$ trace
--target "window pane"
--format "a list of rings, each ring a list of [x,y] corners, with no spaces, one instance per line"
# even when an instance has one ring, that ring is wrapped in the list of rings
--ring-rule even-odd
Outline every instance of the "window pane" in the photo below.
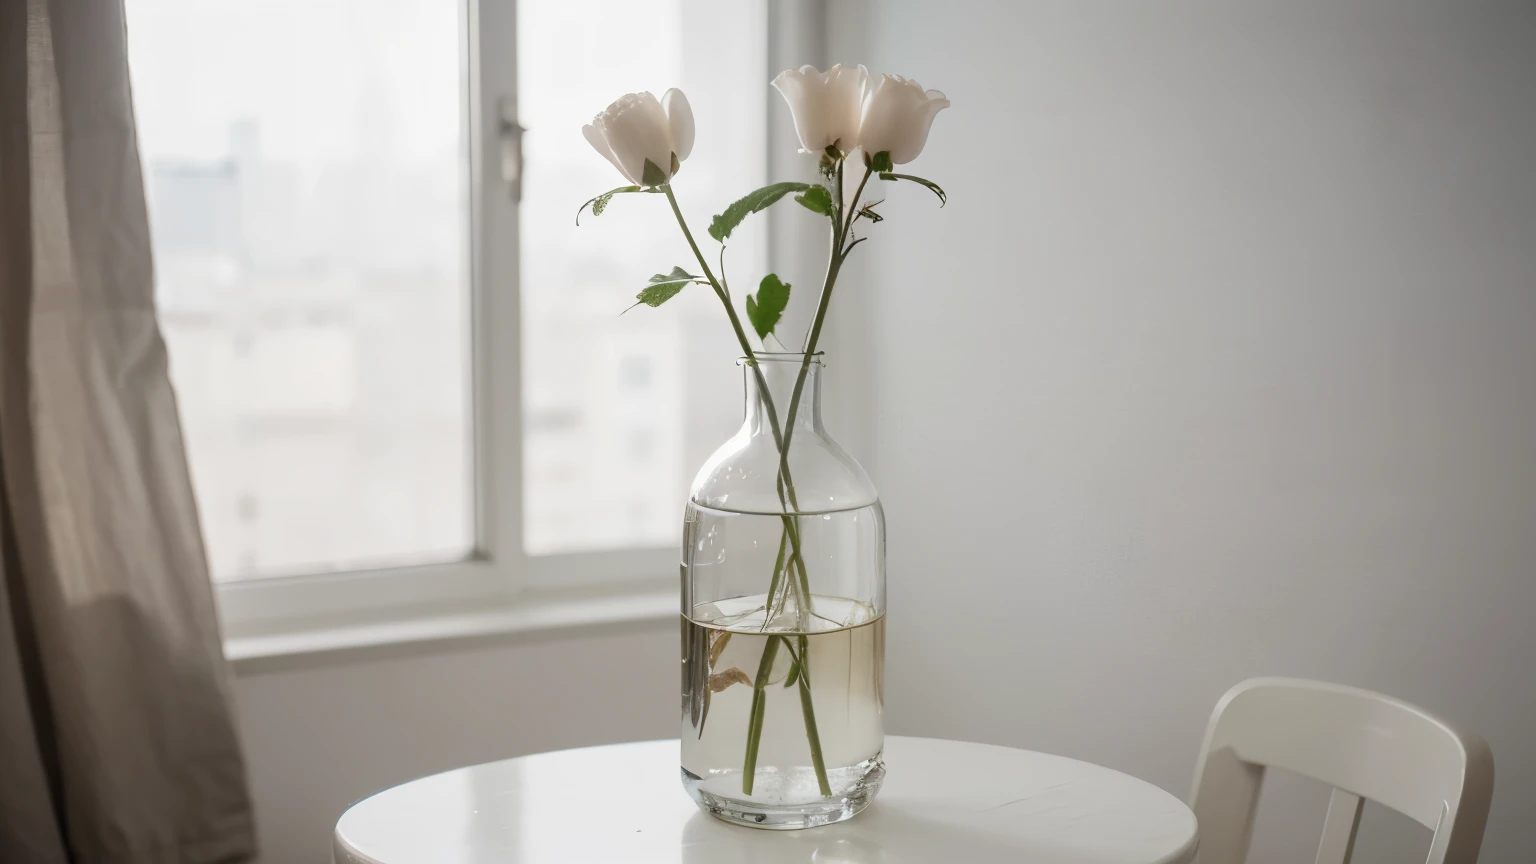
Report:
[[[467,308],[467,226],[462,9],[438,0],[127,0],[131,68],[153,235],[158,301],[214,578],[221,579],[458,559],[473,547]]]
[[[697,123],[696,146],[673,185],[696,236],[712,249],[706,230],[711,216],[764,181],[766,108],[766,12],[762,3],[709,0],[519,0],[519,113],[525,127],[526,180],[521,212],[522,256],[525,547],[530,554],[678,543],[681,510],[692,473],[740,422],[741,404],[737,348],[717,301],[707,288],[690,289],[660,309],[641,307],[620,316],[650,275],[678,265],[699,272],[662,196],[619,196],[599,218],[584,218],[578,229],[571,218],[581,201],[627,182],[584,141],[580,128],[624,92],[681,87],[692,104]],[[732,236],[726,263],[739,295],[763,276],[763,228],[751,223]]]

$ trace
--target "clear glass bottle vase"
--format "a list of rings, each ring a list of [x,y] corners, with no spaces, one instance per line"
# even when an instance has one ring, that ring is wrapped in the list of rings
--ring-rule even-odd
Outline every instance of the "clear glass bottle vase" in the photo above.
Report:
[[[825,433],[821,414],[821,354],[763,353],[743,362],[746,415],[741,429],[712,455],[695,478],[685,515],[682,556],[682,778],[687,791],[704,810],[720,818],[762,828],[798,829],[849,819],[873,800],[882,782],[885,579],[884,517],[876,490],[861,466]]]

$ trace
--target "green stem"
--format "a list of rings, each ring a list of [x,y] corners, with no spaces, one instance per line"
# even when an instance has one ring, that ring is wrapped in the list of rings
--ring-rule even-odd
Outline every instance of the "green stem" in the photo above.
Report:
[[[818,303],[817,311],[808,335],[804,358],[792,392],[782,440],[775,442],[779,445],[781,482],[788,477],[787,455],[792,439],[803,390],[810,365],[813,361],[840,267],[846,256],[845,243],[858,213],[857,204],[873,172],[872,168],[867,168],[858,186],[852,203],[846,210],[838,209],[837,213],[846,217],[841,220],[834,218],[831,256]],[[808,603],[810,591],[802,559],[799,563],[803,591]],[[844,165],[840,163],[837,170],[838,207],[840,208]],[[790,527],[786,519],[786,531]],[[789,491],[793,495],[792,483]]]
[[[799,676],[798,682],[803,716],[814,769],[817,778],[820,794],[824,797],[831,797],[832,793],[827,776],[813,707],[808,665],[808,636],[799,635],[797,640],[800,648],[798,660]]]
[[[680,227],[708,282],[723,304],[729,320],[742,349],[749,361],[755,364],[755,354],[727,293],[715,276],[697,244],[687,224],[669,184],[658,187],[663,190]],[[769,407],[771,416],[773,412],[770,398]],[[778,431],[775,427],[775,439],[778,440]]]
[[[766,690],[782,636],[772,636],[767,639],[754,682],[753,695],[749,717],[749,724],[742,781],[743,794],[752,795],[766,704]]]
[[[865,174],[861,180],[853,200],[853,207],[850,218],[846,222],[845,230],[850,232],[853,222],[857,219],[858,209],[857,204],[868,181],[874,172],[872,168],[867,168]]]
[[[780,454],[780,469],[776,484],[782,507],[798,512],[799,508],[787,462],[788,437],[781,433],[776,409],[764,374],[726,291],[714,275],[688,227],[670,185],[661,186],[682,231],[706,278],[724,307],[738,341],[756,378],[768,417],[775,445]],[[766,699],[765,688],[780,637],[772,637],[766,646],[754,686],[754,694],[749,723],[743,781],[744,794],[751,794],[760,742]],[[824,795],[831,797],[812,706],[807,689],[805,663],[801,662],[802,707],[812,759],[819,787]],[[785,536],[788,540],[792,565],[798,568],[800,596],[798,616],[805,621],[802,630],[809,625],[808,617],[811,610],[808,577],[802,553],[798,528],[788,513],[783,518]],[[807,366],[803,366],[795,390],[796,402],[802,388]],[[825,313],[824,305],[818,314],[817,330]]]
[[[709,267],[691,232],[669,185],[658,187],[663,190],[680,227],[706,278],[724,307],[739,343],[754,374],[769,421],[771,434],[781,457],[779,475],[776,479],[777,490],[783,509],[798,512],[799,507],[787,461],[788,438],[782,433],[775,405],[764,374],[728,295]],[[811,600],[798,529],[787,514],[783,519],[790,546],[791,559],[799,569],[803,590],[803,602],[798,611],[799,616],[807,626]],[[805,370],[801,370],[802,385]],[[797,385],[796,399],[800,389]]]
[[[765,599],[765,609],[764,620],[759,632],[766,631],[770,623],[777,615],[773,610],[775,599],[778,593],[781,580],[781,575],[784,570],[785,562],[786,542],[788,538],[788,529],[782,532],[771,581],[769,589]]]
[[[857,204],[872,172],[867,168],[850,206],[842,210],[843,166],[839,163],[836,183],[838,199],[836,213],[843,218],[834,218],[831,254],[815,317],[805,347],[805,355],[794,386],[786,416],[783,439],[779,443],[781,480],[788,477],[787,456],[810,365],[813,361],[837,277],[847,252],[845,245],[858,212]],[[826,797],[831,796],[815,718],[808,661],[808,637],[802,634],[798,639],[801,650],[795,659],[802,711],[813,765],[821,794]],[[802,561],[800,565],[800,588],[805,604],[809,602],[810,589]],[[757,735],[761,732],[760,720],[757,725]],[[756,743],[749,740],[749,749]]]
[[[799,585],[804,589],[798,596],[800,601],[797,610],[797,623],[801,630],[808,625],[808,618],[812,610],[805,565],[801,552],[801,540],[796,517],[785,513],[781,517],[784,532],[789,539],[791,571],[798,570],[800,576]],[[791,484],[791,498],[788,506],[783,503],[781,490],[781,506],[791,507],[798,512],[798,504],[793,500]]]
[[[740,346],[756,379],[768,418],[775,445],[781,454],[781,462],[778,493],[784,508],[799,511],[792,480],[789,476],[787,461],[782,456],[786,451],[786,440],[781,432],[778,416],[765,376],[727,293],[710,268],[683,216],[670,185],[661,186],[681,229],[705,276],[724,308]],[[798,532],[786,516],[785,528],[789,535],[792,559],[805,571]]]
[[[789,588],[795,595],[797,603],[797,613],[796,618],[797,630],[804,631],[810,626],[810,618],[813,613],[812,600],[807,574],[802,563],[792,562],[793,566],[788,574],[789,580]],[[792,521],[798,517],[791,517]],[[798,534],[798,525],[795,529]]]
[[[791,594],[797,598],[797,626],[802,630],[809,626],[809,619],[814,614],[809,586],[802,562],[797,562],[792,558],[788,561],[776,560],[774,576],[771,581],[765,606],[768,610],[760,632],[765,632],[771,620],[776,619],[782,612]],[[787,523],[781,534],[780,546],[782,550],[792,531],[798,538],[797,516],[784,515],[780,517]]]
[[[807,338],[804,359],[793,390],[787,415],[784,440],[781,450],[781,470],[787,467],[787,453],[792,437],[799,406],[810,364],[813,360],[828,310],[835,283],[846,255],[844,246],[858,213],[857,204],[873,171],[867,168],[844,219],[839,223],[834,219],[832,249],[815,316]],[[837,171],[837,185],[840,197],[842,188],[843,166],[840,162]]]
[[[799,652],[792,647],[788,639],[783,637],[784,647],[791,657],[792,665],[784,686],[789,687],[798,684],[800,689],[800,698],[813,764],[818,781],[819,790],[824,797],[831,797],[831,790],[827,778],[820,745],[818,728],[815,719],[808,665],[809,648],[808,637],[802,634],[797,637]]]
[[[768,417],[776,448],[783,450],[783,438],[776,408],[760,364],[727,292],[715,276],[697,244],[669,185],[658,187],[663,190],[683,233],[703,272],[706,279],[722,303],[739,344],[756,378]],[[788,500],[795,510],[799,509],[795,497],[792,480],[787,477],[787,465],[783,465],[780,480],[787,489]],[[781,498],[786,490],[780,489]]]

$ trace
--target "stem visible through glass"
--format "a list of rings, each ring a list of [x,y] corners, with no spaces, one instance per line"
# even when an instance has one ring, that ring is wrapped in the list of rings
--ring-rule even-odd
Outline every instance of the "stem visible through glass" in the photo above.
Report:
[[[802,363],[794,385],[784,426],[780,427],[773,399],[760,365],[726,291],[710,269],[688,227],[669,185],[661,186],[706,279],[725,308],[736,336],[757,381],[779,456],[776,489],[786,513],[781,516],[783,527],[779,549],[765,602],[763,630],[772,619],[776,596],[781,589],[781,578],[790,583],[782,587],[786,604],[791,590],[797,596],[797,629],[807,630],[812,601],[796,518],[799,508],[788,464],[788,452],[805,383],[818,344],[840,267],[852,248],[847,242],[858,213],[858,202],[874,170],[867,166],[851,202],[843,203],[844,160],[839,158],[835,170],[835,195],[832,218],[832,241],[827,270],[813,323],[808,333]],[[794,656],[806,733],[820,794],[831,796],[822,753],[810,687],[807,638],[801,635],[798,656],[785,637],[771,637],[765,647],[755,679],[743,771],[743,794],[752,794],[766,702],[766,689],[780,642]],[[784,560],[786,541],[789,548],[789,562]]]
[[[842,264],[853,247],[845,245],[858,214],[858,202],[873,170],[867,167],[853,198],[844,209],[842,197],[844,160],[839,160],[836,167],[836,200],[834,206],[832,246],[827,271],[814,320],[807,337],[802,363],[791,396],[782,441],[777,441],[780,457],[779,483],[790,487],[787,456],[806,379],[815,354],[835,283]],[[813,764],[821,795],[830,796],[814,713],[808,664],[808,638],[802,634],[799,638],[800,654],[794,655],[802,707]],[[776,651],[765,650],[754,690],[753,712],[749,721],[748,755],[743,783],[744,793],[750,794],[762,724],[763,693]],[[780,576],[777,563],[765,613],[765,623],[772,610],[774,589]],[[786,520],[785,531],[798,549],[798,538],[789,533],[794,530],[790,521]],[[805,603],[809,600],[808,580],[804,585]],[[802,561],[800,565],[802,580],[806,578]]]
[[[782,508],[796,513],[799,509],[787,463],[787,438],[782,434],[775,406],[764,374],[726,291],[710,269],[689,228],[669,184],[659,187],[664,191],[675,217],[709,284],[724,307],[738,341],[756,378],[769,420],[771,432],[780,455],[780,468],[776,482]],[[755,679],[743,774],[743,792],[750,795],[753,786],[766,700],[766,688],[781,637],[771,637],[765,647]],[[798,526],[790,511],[781,515],[784,535],[790,548],[790,563],[784,570],[792,585],[795,581],[789,570],[798,569],[797,604],[798,630],[808,628],[811,605],[808,575],[801,552]],[[800,660],[801,704],[813,765],[821,794],[831,796],[807,677],[806,657],[803,651]],[[765,598],[765,626],[781,570],[776,565],[769,593]],[[795,391],[798,398],[808,366],[803,366]],[[818,316],[818,320],[825,315],[824,307]]]

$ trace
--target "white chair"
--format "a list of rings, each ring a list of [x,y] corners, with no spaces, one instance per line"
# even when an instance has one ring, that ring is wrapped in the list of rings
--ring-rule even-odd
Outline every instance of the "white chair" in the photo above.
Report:
[[[1270,678],[1249,680],[1236,686],[1220,700],[1209,724],[1191,799],[1200,826],[1198,864],[1241,864],[1247,854],[1258,793],[1266,767],[1276,767],[1327,783],[1333,787],[1316,864],[1349,864],[1364,798],[1373,800],[1409,816],[1434,831],[1427,864],[1476,864],[1494,786],[1491,750],[1479,736],[1456,729],[1409,704],[1370,691],[1307,680]]]

